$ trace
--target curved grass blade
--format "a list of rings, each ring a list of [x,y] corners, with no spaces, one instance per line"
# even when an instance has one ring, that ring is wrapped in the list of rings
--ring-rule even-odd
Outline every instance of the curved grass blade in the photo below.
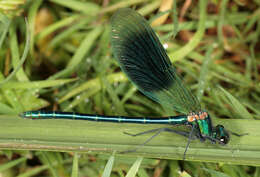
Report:
[[[73,158],[73,165],[72,170],[71,177],[78,177],[79,167],[78,168],[79,163],[78,165],[79,162],[78,160],[79,158],[78,153],[76,152],[75,151]]]
[[[115,150],[111,156],[110,156],[103,172],[102,177],[109,177],[111,174],[115,158]]]
[[[233,108],[241,117],[242,118],[249,119],[253,119],[252,115],[248,112],[246,108],[233,96],[230,93],[220,86],[219,87],[222,91],[226,97],[227,97],[231,104]]]
[[[12,79],[22,66],[26,59],[27,55],[29,51],[30,38],[30,34],[29,25],[27,21],[27,19],[25,19],[26,27],[26,39],[24,51],[20,61],[19,62],[16,66],[16,67],[8,77],[4,80],[0,82],[0,86],[2,87],[2,85],[6,83],[10,80]]]
[[[122,70],[125,72],[128,77],[137,87],[145,95],[164,106],[186,114],[192,111],[196,112],[200,111],[200,105],[196,97],[194,97],[188,89],[183,85],[179,76],[177,75],[176,70],[172,65],[163,47],[155,33],[144,18],[133,10],[128,8],[118,10],[113,16],[111,22],[112,26],[111,37],[112,46],[114,54],[118,61]]]
[[[6,38],[7,33],[9,29],[11,23],[11,19],[10,21],[7,16],[6,16],[1,13],[0,14],[0,28],[1,26],[0,35],[0,48],[1,48],[5,38]]]
[[[140,166],[143,159],[143,157],[138,157],[134,163],[131,167],[126,176],[127,177],[135,177]]]
[[[11,160],[10,162],[6,162],[6,163],[0,165],[0,171],[1,173],[7,170],[11,169],[17,165],[26,161],[28,159],[25,157],[21,157],[15,160]]]

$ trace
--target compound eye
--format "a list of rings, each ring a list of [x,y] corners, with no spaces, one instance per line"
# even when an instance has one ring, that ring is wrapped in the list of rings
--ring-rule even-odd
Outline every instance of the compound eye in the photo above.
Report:
[[[224,136],[221,136],[220,138],[220,142],[224,144],[227,144],[228,142],[228,138]]]

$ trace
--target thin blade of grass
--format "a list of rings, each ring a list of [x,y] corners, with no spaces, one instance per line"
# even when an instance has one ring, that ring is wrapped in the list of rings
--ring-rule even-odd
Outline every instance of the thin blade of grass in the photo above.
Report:
[[[52,24],[51,24],[38,33],[35,38],[38,40],[40,40],[52,33],[69,25],[72,25],[75,21],[80,20],[80,19],[82,16],[78,14],[74,15],[72,15],[58,21]]]
[[[143,157],[138,157],[137,159],[131,167],[126,176],[127,177],[135,177],[140,166],[143,159]]]
[[[79,31],[81,29],[86,26],[87,26],[88,22],[89,24],[91,20],[91,18],[86,18],[85,16],[85,18],[79,21],[79,23],[74,24],[62,32],[61,32],[54,37],[50,43],[49,45],[48,43],[48,47],[52,48],[56,48],[55,47],[60,45],[64,40],[65,39],[70,37],[73,32]]]
[[[119,8],[127,7],[131,5],[135,5],[149,1],[147,0],[130,0],[128,1],[119,1],[119,2],[112,5],[104,8],[99,11],[99,14],[101,14],[114,11],[118,9]]]
[[[205,57],[205,58],[202,65],[201,70],[199,77],[199,81],[197,90],[197,94],[196,94],[199,101],[200,101],[204,93],[205,88],[207,80],[207,78],[210,65],[211,67],[212,60],[211,56],[210,56],[213,50],[213,48],[214,47],[210,46],[207,51]]]
[[[59,104],[60,103],[80,93],[85,90],[92,89],[100,90],[101,89],[101,85],[99,79],[100,78],[96,78],[88,81],[76,88],[72,90],[59,100]],[[107,76],[107,80],[111,83],[116,82],[126,81],[127,79],[125,75],[122,75],[124,74],[120,72],[118,73],[111,74]]]
[[[211,176],[212,177],[230,177],[230,176],[226,174],[215,170],[205,168],[201,168],[205,171],[208,172]]]
[[[78,166],[78,157],[79,159],[78,154],[76,151],[73,156],[73,161],[72,172],[71,177],[78,177],[78,169],[79,171]]]
[[[26,24],[26,41],[24,51],[20,61],[17,65],[16,67],[10,75],[1,82],[0,83],[0,88],[1,88],[3,84],[7,83],[19,70],[22,66],[26,58],[30,48],[29,49],[30,45],[30,36],[29,25],[27,21],[28,20],[25,20]]]
[[[11,162],[4,163],[0,165],[0,172],[2,172],[8,169],[12,168],[21,163],[26,161],[28,159],[25,157],[21,157],[15,160],[9,161]]]
[[[31,6],[30,7],[28,14],[29,29],[30,33],[30,54],[33,55],[34,55],[34,45],[35,39],[34,41],[35,33],[35,23],[36,17],[38,10],[40,7],[43,1],[44,0],[36,0],[38,1],[33,1]]]
[[[90,50],[93,46],[95,41],[99,36],[103,30],[104,29],[100,26],[97,26],[97,27],[87,34],[85,38],[81,43],[77,50],[65,69],[50,77],[49,79],[52,80],[57,78],[66,76],[72,73],[77,67],[80,63],[84,57]]]
[[[113,153],[109,158],[107,163],[106,164],[105,168],[103,172],[102,177],[110,177],[112,170],[115,158],[114,154],[115,156],[115,150]]]
[[[173,26],[173,32],[172,37],[175,38],[179,30],[178,14],[177,7],[177,1],[175,0],[173,0],[172,8],[172,12]]]
[[[2,24],[0,24],[1,29],[0,44],[0,50],[1,48],[3,43],[8,31],[9,27],[11,23],[11,20],[7,19],[9,18],[7,17],[1,13],[0,14],[0,22],[1,20]]]
[[[61,86],[68,83],[73,82],[77,80],[77,78],[73,78],[71,79],[63,79],[51,80],[35,81],[31,81],[19,82],[11,81],[3,85],[2,88],[7,89],[35,89],[33,88],[38,89],[52,87]]]
[[[230,102],[232,106],[232,107],[242,118],[247,119],[253,119],[253,117],[251,115],[243,105],[233,96],[223,88],[220,85],[219,87],[228,99]]]
[[[16,114],[16,111],[7,105],[3,103],[0,102],[0,114],[6,114],[9,115],[7,114],[13,115],[11,114]]]
[[[216,34],[218,34],[218,38],[220,45],[221,45],[224,40],[223,34],[222,29],[223,31],[223,26],[225,17],[225,13],[227,8],[226,5],[227,7],[228,0],[223,0],[221,3],[220,12],[218,24],[217,29],[218,33]]]
[[[18,40],[16,32],[17,28],[17,24],[16,23],[12,23],[12,26],[11,24],[9,32],[10,34],[10,45],[12,61],[12,64],[14,68],[18,68],[17,67],[21,61],[20,60],[19,51],[19,47]],[[27,81],[29,80],[24,71],[22,67],[21,67],[18,72],[17,70],[16,77],[19,81]]]
[[[90,2],[81,1],[73,0],[65,0],[67,1],[61,0],[50,0],[50,1],[65,7],[70,9],[84,13],[88,15],[94,16],[99,12],[100,8],[97,4]]]
[[[194,36],[193,37],[186,45],[175,52],[172,52],[174,53],[169,55],[169,56],[172,62],[179,60],[180,60],[190,53],[200,42],[202,39],[204,35],[205,29],[205,23],[207,15],[206,12],[207,2],[205,1],[199,1],[200,16],[199,18],[200,20],[198,25],[198,29]]]

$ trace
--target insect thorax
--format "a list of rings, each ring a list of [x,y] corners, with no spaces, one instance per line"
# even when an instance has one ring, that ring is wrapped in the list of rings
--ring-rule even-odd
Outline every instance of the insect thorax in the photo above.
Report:
[[[198,113],[194,113],[194,112],[189,114],[188,117],[188,122],[193,123],[191,124],[196,124],[198,127],[200,131],[202,137],[203,136],[210,136],[212,133],[212,128],[211,119],[209,115],[206,111],[201,111]]]

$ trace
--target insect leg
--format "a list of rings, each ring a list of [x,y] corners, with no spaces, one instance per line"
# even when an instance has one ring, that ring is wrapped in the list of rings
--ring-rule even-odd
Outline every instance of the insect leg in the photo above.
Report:
[[[190,144],[192,135],[194,130],[195,125],[192,125],[192,129],[190,133],[189,134],[188,142],[185,149],[183,157],[183,161],[184,159],[185,161],[186,153]]]
[[[240,134],[230,131],[229,132],[233,135],[234,135],[238,137],[241,137],[245,135],[250,135],[248,133]]]
[[[195,138],[191,138],[190,136],[190,133],[189,132],[181,131],[176,130],[168,128],[157,128],[159,129],[154,129],[143,132],[138,133],[136,134],[132,134],[125,132],[124,133],[124,134],[132,136],[138,136],[143,135],[149,133],[156,132],[155,134],[145,141],[145,142],[134,149],[133,150],[129,150],[121,152],[122,153],[133,152],[137,151],[137,149],[141,148],[143,146],[153,139],[154,138],[160,134],[160,133],[165,131],[166,132],[175,133],[181,135],[185,137],[190,137],[190,138],[190,139],[194,139]]]
[[[131,136],[138,136],[154,132],[158,131],[163,132],[163,131],[167,132],[174,133],[181,135],[185,137],[189,137],[190,132],[189,134],[189,132],[181,131],[176,130],[168,128],[156,128],[158,129],[153,129],[146,131],[135,134],[130,133],[126,132],[122,132],[125,134]],[[191,138],[194,139],[196,138]]]

